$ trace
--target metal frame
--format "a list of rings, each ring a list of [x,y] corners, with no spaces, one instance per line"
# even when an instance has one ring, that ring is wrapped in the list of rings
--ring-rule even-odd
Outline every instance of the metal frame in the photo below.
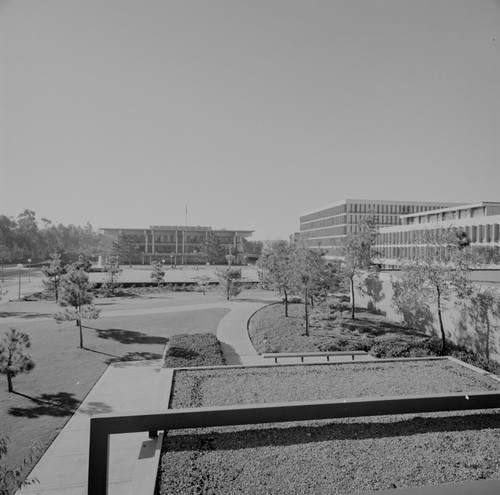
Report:
[[[275,363],[278,364],[278,358],[290,358],[301,357],[301,363],[305,362],[304,361],[304,357],[326,357],[328,362],[330,362],[330,357],[347,356],[351,356],[353,361],[355,360],[355,356],[365,356],[369,354],[365,351],[361,351],[356,350],[352,351],[345,351],[317,352],[307,352],[273,353],[263,353],[262,356],[264,358],[273,358]]]
[[[88,495],[108,495],[109,438],[113,434],[140,432],[148,431],[151,435],[160,430],[271,423],[368,416],[464,410],[500,408],[500,391],[463,393],[420,395],[377,398],[362,398],[254,405],[193,408],[162,411],[147,411],[127,415],[105,414],[96,415],[91,418],[90,432]]]

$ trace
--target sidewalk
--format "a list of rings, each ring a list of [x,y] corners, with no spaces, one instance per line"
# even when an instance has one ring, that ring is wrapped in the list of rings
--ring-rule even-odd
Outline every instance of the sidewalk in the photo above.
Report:
[[[154,408],[158,401],[167,397],[159,397],[163,390],[167,395],[167,389],[162,387],[161,376],[162,360],[119,363],[110,365],[75,413],[62,430],[31,472],[29,477],[38,479],[39,483],[20,490],[16,493],[38,495],[87,495],[88,457],[89,445],[90,417],[97,413],[134,412]],[[148,440],[148,433],[111,436],[110,448],[109,495],[126,495],[133,476],[135,464],[143,441]]]
[[[20,489],[17,493],[31,495],[87,495],[88,460],[90,419],[93,414],[104,413],[126,413],[158,408],[161,403],[164,408],[168,397],[168,390],[164,382],[164,373],[161,372],[163,361],[158,360],[115,363],[109,366],[74,414],[30,473],[29,478],[37,478],[40,483]],[[227,307],[232,310],[220,322],[217,334],[221,340],[228,364],[266,364],[253,348],[247,334],[247,321],[254,312],[274,299],[274,294],[266,294],[262,301],[253,300],[249,301],[237,300],[202,306]],[[117,435],[111,436],[110,451],[109,495],[125,495],[129,493],[137,460],[144,442],[148,441],[148,433]],[[180,310],[201,309],[198,305],[175,308],[164,308],[166,312]]]
[[[165,374],[162,370],[163,360],[115,363],[110,365],[31,472],[28,478],[37,478],[39,483],[20,490],[16,493],[34,495],[87,495],[88,457],[91,415],[102,413],[129,413],[166,407],[169,391],[165,384]],[[247,322],[254,312],[266,305],[278,300],[276,294],[259,292],[254,294],[245,293],[249,297],[229,301],[164,308],[151,308],[151,312],[166,312],[196,310],[212,307],[227,307],[231,311],[221,319],[217,331],[217,337],[221,342],[224,356],[228,365],[274,365],[257,354],[251,343],[247,329]],[[126,495],[130,493],[134,472],[141,449],[149,441],[147,432],[136,434],[112,435],[110,446],[109,495]],[[324,362],[324,358],[318,358],[307,362]],[[297,363],[297,359],[284,361]]]

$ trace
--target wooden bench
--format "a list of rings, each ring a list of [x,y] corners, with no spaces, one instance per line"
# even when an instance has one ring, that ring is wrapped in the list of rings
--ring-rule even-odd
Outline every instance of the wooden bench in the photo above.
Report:
[[[354,360],[356,355],[367,355],[367,351],[336,351],[334,352],[302,352],[280,353],[263,353],[262,356],[264,358],[274,358],[276,365],[278,362],[278,358],[291,358],[300,357],[302,362],[304,362],[304,357],[326,357],[329,362],[331,355],[332,357],[345,356],[352,356],[352,360]]]

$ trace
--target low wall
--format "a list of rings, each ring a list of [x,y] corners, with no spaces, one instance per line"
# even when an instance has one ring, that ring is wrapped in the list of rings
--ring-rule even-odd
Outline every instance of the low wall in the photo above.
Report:
[[[462,345],[484,357],[487,355],[487,343],[489,340],[489,351],[490,359],[500,363],[500,319],[489,314],[489,318],[480,320],[477,315],[477,307],[464,301],[454,300],[446,303],[446,309],[443,313],[443,320],[446,337],[457,344]],[[407,313],[404,317],[395,310],[392,303],[394,292],[394,282],[398,276],[398,271],[388,272],[381,271],[377,280],[367,286],[368,294],[363,294],[357,289],[356,294],[356,305],[369,308],[379,311],[389,318],[399,322],[407,322],[411,327],[428,334],[440,337],[439,325],[436,306],[432,307],[428,311],[424,308],[419,308],[418,314]],[[500,292],[500,286],[495,289]]]

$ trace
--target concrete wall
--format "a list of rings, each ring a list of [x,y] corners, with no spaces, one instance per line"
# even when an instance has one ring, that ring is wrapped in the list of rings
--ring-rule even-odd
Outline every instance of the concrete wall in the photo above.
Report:
[[[487,336],[489,330],[489,347],[490,359],[500,363],[500,317],[491,315],[491,311],[488,312],[488,318],[480,320],[478,316],[479,305],[464,301],[455,300],[448,303],[443,315],[444,326],[446,335],[449,340],[473,350],[482,356],[486,358]],[[399,322],[407,322],[411,327],[428,334],[440,337],[440,333],[437,312],[435,306],[429,310],[421,308],[403,315],[397,313],[392,303],[394,292],[394,283],[397,279],[399,272],[380,272],[377,280],[367,284],[368,294],[362,295],[358,289],[356,296],[356,305],[372,308],[381,312],[389,318]],[[496,284],[488,284],[493,290],[500,291],[500,287]]]

